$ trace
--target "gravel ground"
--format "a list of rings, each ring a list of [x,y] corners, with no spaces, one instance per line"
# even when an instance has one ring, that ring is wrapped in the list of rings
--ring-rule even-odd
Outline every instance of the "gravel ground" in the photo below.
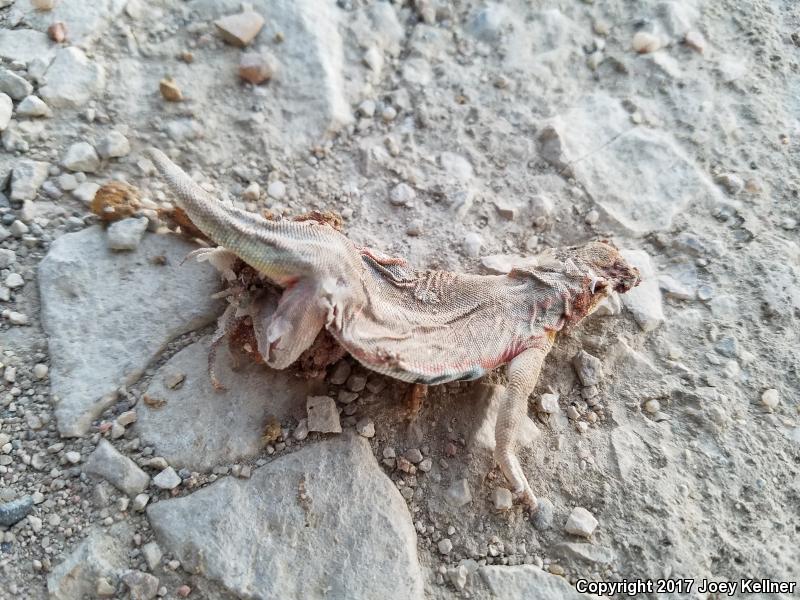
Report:
[[[232,0],[0,0],[0,312],[0,598],[376,598],[586,598],[584,582],[654,582],[639,598],[718,598],[734,583],[734,597],[798,598],[800,471],[800,246],[797,239],[800,210],[800,11],[792,2],[702,2],[698,0],[411,1]],[[211,297],[222,285],[209,264],[181,261],[196,246],[165,229],[172,198],[143,151],[159,146],[209,190],[247,209],[288,216],[315,210],[338,212],[352,240],[406,258],[418,267],[500,274],[547,247],[611,239],[643,273],[643,283],[558,340],[531,400],[519,456],[541,506],[531,515],[513,500],[492,460],[493,426],[504,374],[434,388],[413,423],[405,421],[407,386],[366,371],[348,357],[312,381],[219,355],[216,368],[228,391],[214,392],[205,366],[209,339],[223,305]]]

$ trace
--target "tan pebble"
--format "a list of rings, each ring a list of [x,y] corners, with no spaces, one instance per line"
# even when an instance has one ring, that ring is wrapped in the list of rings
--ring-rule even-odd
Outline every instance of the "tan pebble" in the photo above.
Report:
[[[187,51],[185,50],[180,53],[178,57],[180,60],[188,64],[192,63],[194,60],[194,55],[191,51]]]
[[[658,36],[644,31],[640,31],[635,34],[632,41],[632,46],[635,51],[642,54],[654,52],[661,48],[661,41]]]
[[[215,23],[216,27],[222,38],[227,43],[239,47],[244,47],[251,43],[261,30],[264,24],[264,18],[256,12],[250,10],[237,14],[231,15],[218,19]]]
[[[59,43],[64,42],[67,38],[67,30],[66,26],[63,22],[59,21],[53,23],[48,27],[47,31],[48,35],[54,42]]]
[[[31,4],[35,9],[44,11],[48,11],[53,9],[56,4],[56,0],[31,0]]]
[[[239,65],[239,76],[244,80],[255,85],[257,85],[269,80],[274,76],[276,69],[276,63],[272,58],[261,53],[253,52],[242,53]]]
[[[183,100],[182,92],[173,79],[169,78],[164,78],[159,83],[159,87],[162,97],[166,100],[172,102],[179,102]]]
[[[706,46],[706,40],[700,32],[696,31],[690,31],[685,35],[684,39],[684,43],[689,47],[701,54],[703,54],[705,50]]]

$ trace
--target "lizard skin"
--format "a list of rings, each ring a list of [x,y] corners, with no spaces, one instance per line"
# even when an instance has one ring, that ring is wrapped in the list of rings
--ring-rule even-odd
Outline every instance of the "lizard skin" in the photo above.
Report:
[[[278,369],[287,368],[310,346],[324,327],[346,351],[367,368],[406,382],[429,384],[475,379],[502,365],[508,364],[508,384],[500,405],[495,430],[495,458],[517,497],[534,509],[537,502],[514,450],[517,432],[544,360],[553,344],[557,332],[574,327],[613,291],[623,293],[640,282],[637,269],[627,264],[613,245],[603,242],[550,250],[537,257],[534,267],[513,269],[508,275],[480,275],[413,269],[402,259],[388,257],[375,250],[358,247],[336,228],[320,221],[273,221],[217,200],[156,148],[149,151],[151,159],[178,197],[180,206],[204,235],[223,248],[210,251],[232,253],[283,290],[277,304],[263,314],[265,322],[253,322],[259,352],[268,366]],[[221,253],[216,262],[226,263]]]

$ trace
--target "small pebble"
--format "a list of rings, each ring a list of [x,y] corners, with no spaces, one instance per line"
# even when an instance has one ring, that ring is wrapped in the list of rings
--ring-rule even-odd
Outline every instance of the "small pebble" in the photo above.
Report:
[[[654,52],[660,49],[662,45],[660,38],[657,36],[648,32],[640,31],[634,35],[632,42],[632,46],[635,51],[641,54]]]
[[[241,55],[238,71],[240,78],[254,85],[258,85],[272,79],[277,69],[277,62],[272,56],[259,52],[246,52]]]
[[[276,180],[269,183],[267,189],[267,193],[269,197],[276,200],[280,200],[284,198],[286,194],[286,187],[284,183],[280,181]]]
[[[495,510],[502,511],[511,509],[513,502],[513,496],[510,490],[501,487],[499,488],[495,488],[492,493],[492,500]]]
[[[164,99],[170,102],[179,102],[183,100],[183,96],[181,91],[176,82],[171,78],[164,78],[159,83],[159,89],[161,94]]]
[[[461,479],[452,483],[446,492],[447,501],[454,507],[460,507],[472,502],[472,497],[469,485],[466,479]]]
[[[150,495],[143,493],[136,495],[133,501],[132,506],[134,511],[138,512],[142,512],[145,508],[150,500]]]
[[[375,433],[375,427],[374,423],[370,418],[365,417],[357,422],[356,426],[356,430],[358,434],[366,438],[370,438],[374,437]]]
[[[557,413],[559,409],[559,395],[557,394],[546,393],[541,396],[539,400],[538,407],[539,411],[551,414]]]
[[[602,362],[598,358],[593,356],[582,350],[573,358],[572,363],[581,381],[582,385],[589,386],[598,385],[603,377]]]
[[[444,538],[438,542],[437,546],[440,553],[445,555],[450,553],[453,549],[453,545],[450,539]]]
[[[261,30],[264,24],[264,18],[258,13],[251,10],[246,10],[240,13],[226,16],[219,19],[214,22],[218,32],[224,41],[229,44],[239,47],[244,47],[250,44],[255,38]]]
[[[645,411],[651,414],[654,414],[660,411],[661,406],[659,401],[655,399],[652,399],[645,402],[644,407]]]
[[[67,38],[67,28],[65,23],[61,21],[57,21],[49,25],[47,29],[47,33],[51,40],[57,43],[63,43]]]
[[[575,507],[572,511],[565,526],[565,530],[571,534],[586,537],[591,536],[599,523],[592,513],[586,509],[581,507]]]
[[[689,31],[684,38],[684,43],[689,47],[700,54],[704,54],[706,46],[706,41],[704,37],[700,32],[696,31]]]
[[[393,205],[400,206],[408,206],[415,199],[416,195],[415,191],[408,184],[400,182],[390,192],[390,201]]]
[[[171,490],[177,487],[181,483],[181,479],[171,466],[162,471],[153,478],[153,483],[159,488],[167,490]]]
[[[418,464],[423,460],[423,456],[420,450],[416,448],[408,449],[404,454],[405,458],[413,464]]]
[[[779,394],[777,389],[771,388],[766,390],[762,393],[761,400],[765,407],[766,407],[770,410],[774,410],[778,406],[779,402]]]

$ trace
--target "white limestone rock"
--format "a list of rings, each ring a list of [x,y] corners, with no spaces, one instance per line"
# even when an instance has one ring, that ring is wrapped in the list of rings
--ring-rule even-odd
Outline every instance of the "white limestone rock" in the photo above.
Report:
[[[15,100],[20,100],[32,93],[33,87],[31,83],[16,73],[8,69],[0,67],[0,92],[7,94],[11,98]]]
[[[291,598],[314,598],[326,589],[326,597],[362,600],[384,597],[390,589],[395,600],[423,600],[423,579],[416,551],[416,535],[405,503],[395,486],[379,467],[366,440],[352,433],[307,446],[255,470],[250,479],[225,478],[182,498],[161,501],[148,507],[147,514],[162,549],[175,555],[188,573],[200,573],[236,597]]]
[[[295,377],[290,371],[270,369],[245,359],[235,373],[230,355],[225,347],[220,347],[215,363],[215,373],[226,389],[213,389],[208,371],[208,338],[182,349],[155,373],[144,395],[151,400],[139,404],[137,430],[143,442],[152,447],[173,466],[204,472],[216,466],[249,458],[258,454],[263,448],[262,438],[265,425],[271,415],[280,420],[304,415],[306,397],[318,390],[318,384]],[[191,423],[191,427],[175,428],[175,423]]]
[[[9,61],[27,64],[37,59],[49,62],[54,55],[56,48],[48,37],[43,31],[21,28],[17,29],[5,28],[0,28],[0,57]]]
[[[68,149],[62,161],[63,166],[72,171],[77,172],[87,172],[92,173],[98,170],[100,165],[100,160],[93,146],[87,142],[82,142],[73,143]]]
[[[690,204],[717,203],[721,197],[719,190],[668,134],[654,129],[634,125],[619,101],[603,93],[596,93],[582,98],[572,107],[543,126],[539,138],[541,155],[561,171],[573,175],[608,214],[627,230],[637,234],[669,228],[674,216]]]
[[[565,525],[565,530],[571,534],[586,537],[591,536],[599,523],[592,513],[582,507],[574,507]]]
[[[475,590],[474,598],[478,600],[522,598],[534,598],[538,600],[591,600],[596,597],[577,592],[568,582],[565,578],[546,572],[534,565],[504,566],[493,565],[480,567],[478,571],[482,581],[488,589],[488,594],[483,590]]]
[[[83,51],[74,46],[60,49],[45,74],[45,85],[39,89],[40,96],[52,107],[80,108],[105,89],[106,82],[105,69],[88,58]]]
[[[159,473],[153,478],[153,483],[159,488],[167,490],[171,490],[177,487],[181,483],[181,479],[172,466],[168,466]]]
[[[105,234],[99,226],[57,238],[39,267],[38,276],[42,305],[42,322],[48,337],[51,359],[51,392],[60,399],[54,408],[61,436],[80,436],[86,432],[92,420],[114,402],[115,392],[121,384],[131,384],[139,378],[146,365],[158,356],[168,342],[175,337],[211,322],[218,313],[218,304],[210,298],[219,285],[216,273],[210,267],[192,261],[180,266],[185,256],[195,246],[169,234],[147,236],[136,252],[114,253],[108,247]],[[156,256],[165,256],[166,265],[153,264]]]
[[[22,201],[35,199],[37,192],[47,177],[50,164],[46,162],[24,159],[16,162],[11,173],[11,190],[10,199],[17,201]]]
[[[11,97],[5,93],[0,92],[0,131],[4,131],[8,126],[11,119],[13,108],[13,103]]]
[[[663,310],[661,290],[659,282],[649,256],[646,252],[639,250],[621,250],[620,253],[627,262],[639,269],[641,278],[640,284],[621,296],[623,304],[632,314],[643,331],[647,332],[652,331],[664,323],[665,317]]]
[[[72,600],[85,597],[96,597],[97,581],[100,577],[115,580],[128,568],[128,552],[133,535],[129,525],[125,521],[113,525],[107,533],[99,528],[93,528],[85,539],[79,543],[63,561],[55,566],[47,577],[47,589],[51,600]]]
[[[130,144],[126,136],[115,130],[108,133],[97,145],[97,153],[103,158],[116,158],[123,157],[129,154],[131,149]]]
[[[18,105],[16,111],[16,116],[21,117],[43,117],[47,118],[52,117],[52,111],[48,105],[40,98],[34,95],[27,95]]]

